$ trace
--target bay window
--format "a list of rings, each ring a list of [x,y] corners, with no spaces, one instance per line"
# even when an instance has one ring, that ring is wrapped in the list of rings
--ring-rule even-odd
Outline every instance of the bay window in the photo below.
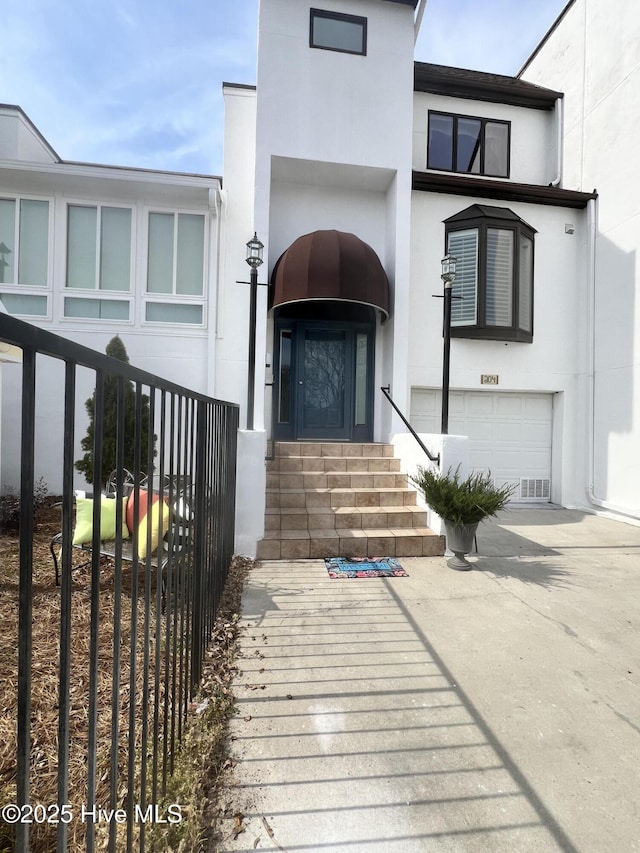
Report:
[[[482,205],[474,205],[446,220],[446,253],[457,258],[456,277],[454,282],[451,321],[451,334],[455,337],[482,338],[496,340],[532,342],[533,333],[533,246],[535,230],[510,210]]]

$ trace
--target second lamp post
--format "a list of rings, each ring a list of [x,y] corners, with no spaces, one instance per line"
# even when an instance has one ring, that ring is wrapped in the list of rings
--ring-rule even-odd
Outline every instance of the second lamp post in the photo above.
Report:
[[[448,434],[449,396],[450,354],[451,312],[452,296],[452,289],[456,271],[456,258],[447,254],[441,261],[442,267],[441,277],[444,283],[444,326],[443,333],[444,341],[443,364],[442,397],[441,422],[441,434]]]

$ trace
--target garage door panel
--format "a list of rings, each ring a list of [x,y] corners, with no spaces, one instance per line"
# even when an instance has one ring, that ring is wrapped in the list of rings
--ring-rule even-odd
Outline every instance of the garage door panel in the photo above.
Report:
[[[552,394],[500,392],[453,392],[450,397],[449,419],[450,433],[470,436],[470,466],[474,471],[489,470],[497,484],[511,483],[517,487],[514,500],[519,500],[521,479],[547,481],[545,495],[549,494],[549,483],[551,470],[552,410]],[[411,423],[418,432],[438,432],[440,428],[441,396],[439,391],[415,389],[412,394]]]
[[[450,419],[450,428],[449,432],[453,434],[473,436],[474,439],[486,441],[494,442],[496,437],[496,426],[494,422],[490,420],[479,420],[475,418],[470,418],[465,421],[461,419]]]
[[[532,423],[526,420],[506,422],[498,421],[494,423],[494,435],[496,440],[502,442],[513,442],[516,444],[538,444],[542,446],[547,446],[550,438],[549,429],[549,423],[538,422]]]
[[[464,417],[465,415],[465,399],[463,394],[459,393],[450,394],[449,401],[449,414],[451,418],[457,416]],[[438,412],[441,412],[441,405],[440,400],[441,396],[438,391],[435,398]]]
[[[495,402],[495,410],[498,417],[517,418],[522,418],[523,414],[523,405],[521,396],[515,397],[498,397]]]
[[[463,402],[463,408],[466,416],[469,417],[493,415],[494,411],[494,401],[490,395],[484,394],[479,394],[469,393],[466,395],[461,395]]]
[[[524,417],[546,421],[550,420],[552,404],[551,399],[551,395],[523,395],[523,413]]]

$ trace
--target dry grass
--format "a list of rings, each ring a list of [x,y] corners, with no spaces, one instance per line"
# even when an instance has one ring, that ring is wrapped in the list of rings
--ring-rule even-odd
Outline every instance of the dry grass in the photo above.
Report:
[[[47,805],[57,803],[60,588],[55,586],[54,567],[47,547],[52,535],[58,531],[60,523],[59,511],[46,506],[39,510],[34,537],[31,790],[30,803]],[[229,686],[235,640],[235,623],[246,566],[237,560],[231,576],[234,593],[227,597],[216,626],[216,642],[207,657],[204,691],[210,698],[211,711],[195,717],[195,728],[188,726],[186,742],[193,747],[199,726],[206,741],[194,751],[199,756],[210,754],[210,764],[178,759],[175,786],[169,791],[167,802],[181,802],[186,819],[175,842],[203,835],[204,813],[210,811],[209,798],[215,794],[216,765],[223,762],[226,722],[233,709]],[[0,651],[0,796],[3,804],[15,801],[17,732],[18,538],[7,535],[0,537],[0,618],[3,630]],[[73,572],[70,713],[69,801],[76,815],[87,800],[87,771],[90,616],[90,566]],[[106,558],[101,563],[99,603],[100,619],[97,678],[97,717],[98,758],[96,804],[109,805],[114,607],[115,603],[113,564]],[[118,766],[118,806],[123,806],[127,784],[128,733],[130,700],[131,566],[126,563],[123,567],[123,593],[121,597],[121,663],[118,690],[119,729]],[[141,577],[138,590],[138,639],[136,653],[136,721],[134,747],[137,757],[141,751],[143,709],[140,702],[144,672],[143,630],[144,624],[144,585]],[[33,823],[30,830],[31,853],[48,853],[55,848],[55,826]],[[69,852],[85,849],[85,824],[75,818],[69,825]],[[0,827],[0,853],[13,849],[12,830],[2,823]],[[156,850],[174,850],[173,841],[156,836]],[[97,834],[97,849],[106,848],[106,825],[100,825]],[[150,691],[153,687],[153,648],[148,672]],[[151,696],[151,706],[163,698]],[[81,563],[83,554],[75,554],[74,559]],[[212,744],[210,735],[213,728],[217,730]],[[153,713],[147,708],[147,721]]]

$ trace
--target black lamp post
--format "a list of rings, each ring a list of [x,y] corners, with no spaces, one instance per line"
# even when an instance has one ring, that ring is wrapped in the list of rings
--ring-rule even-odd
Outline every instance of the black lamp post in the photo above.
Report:
[[[254,236],[247,244],[247,252],[246,261],[250,267],[250,304],[249,327],[248,374],[247,415],[247,430],[253,430],[254,424],[255,359],[256,347],[256,319],[258,276],[258,268],[263,262],[262,253],[264,246],[254,231]]]
[[[441,434],[448,434],[449,394],[450,359],[451,304],[452,300],[452,288],[456,270],[456,258],[447,254],[441,261],[442,267],[441,277],[444,283],[444,341],[442,395]]]

